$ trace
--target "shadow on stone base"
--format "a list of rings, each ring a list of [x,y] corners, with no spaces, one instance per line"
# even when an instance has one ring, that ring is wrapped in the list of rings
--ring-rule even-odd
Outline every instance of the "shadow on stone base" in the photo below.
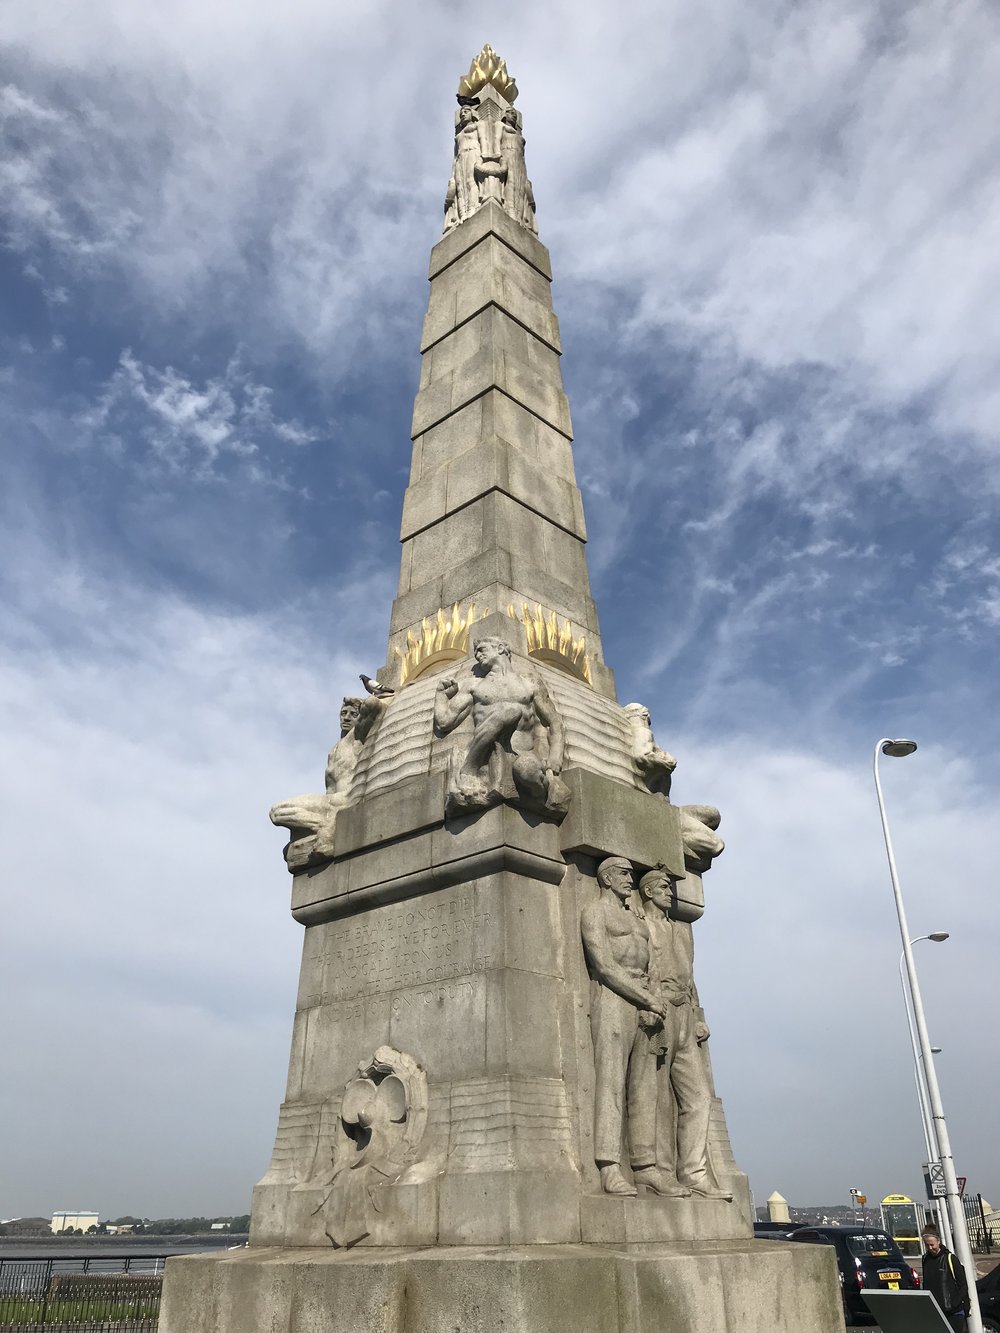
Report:
[[[339,1251],[259,1247],[224,1253],[171,1258],[167,1264],[159,1333],[510,1333],[765,1333],[841,1333],[844,1328],[838,1279],[831,1249],[759,1240],[678,1245],[559,1245],[484,1249],[465,1247]]]

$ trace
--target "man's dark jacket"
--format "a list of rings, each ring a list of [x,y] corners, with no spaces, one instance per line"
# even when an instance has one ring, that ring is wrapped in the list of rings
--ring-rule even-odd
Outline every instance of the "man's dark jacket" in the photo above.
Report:
[[[932,1293],[942,1310],[948,1315],[963,1311],[968,1314],[970,1306],[969,1288],[963,1268],[959,1260],[943,1245],[935,1256],[928,1251],[924,1253],[922,1263],[922,1286]]]

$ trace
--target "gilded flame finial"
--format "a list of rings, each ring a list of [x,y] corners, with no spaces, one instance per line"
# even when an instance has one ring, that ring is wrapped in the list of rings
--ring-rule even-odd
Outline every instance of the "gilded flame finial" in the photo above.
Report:
[[[510,618],[521,622],[525,626],[529,656],[537,657],[558,666],[592,685],[591,665],[584,636],[573,640],[570,621],[560,620],[555,611],[546,611],[537,602],[533,611],[527,602],[522,602],[519,608],[512,603],[507,606],[507,613]]]
[[[513,103],[517,96],[517,87],[515,81],[508,73],[505,61],[498,56],[489,45],[485,44],[480,52],[471,63],[468,73],[459,80],[458,97],[473,97],[487,84],[491,84],[509,103]]]
[[[408,631],[404,648],[397,647],[395,651],[401,663],[400,688],[422,674],[431,666],[445,660],[455,660],[465,656],[468,650],[469,633],[476,621],[488,615],[488,610],[478,611],[474,602],[462,613],[457,603],[449,610],[441,607],[434,617],[422,619],[419,637]]]

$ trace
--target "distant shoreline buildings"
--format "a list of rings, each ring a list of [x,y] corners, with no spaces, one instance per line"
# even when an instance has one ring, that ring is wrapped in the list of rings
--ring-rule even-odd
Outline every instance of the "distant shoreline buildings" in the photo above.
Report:
[[[69,1231],[85,1234],[93,1227],[95,1231],[100,1224],[100,1215],[96,1212],[80,1210],[74,1211],[61,1211],[52,1213],[51,1230],[54,1235]]]

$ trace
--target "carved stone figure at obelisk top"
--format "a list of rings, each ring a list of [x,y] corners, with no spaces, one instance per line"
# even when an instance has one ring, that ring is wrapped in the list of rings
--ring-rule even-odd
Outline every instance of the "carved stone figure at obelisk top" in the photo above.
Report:
[[[485,45],[460,81],[455,126],[455,146],[454,165],[445,200],[445,233],[464,222],[490,199],[500,204],[506,213],[533,233],[537,231],[532,187],[526,171],[521,116],[513,107],[518,87],[507,72],[505,63],[489,45]]]

